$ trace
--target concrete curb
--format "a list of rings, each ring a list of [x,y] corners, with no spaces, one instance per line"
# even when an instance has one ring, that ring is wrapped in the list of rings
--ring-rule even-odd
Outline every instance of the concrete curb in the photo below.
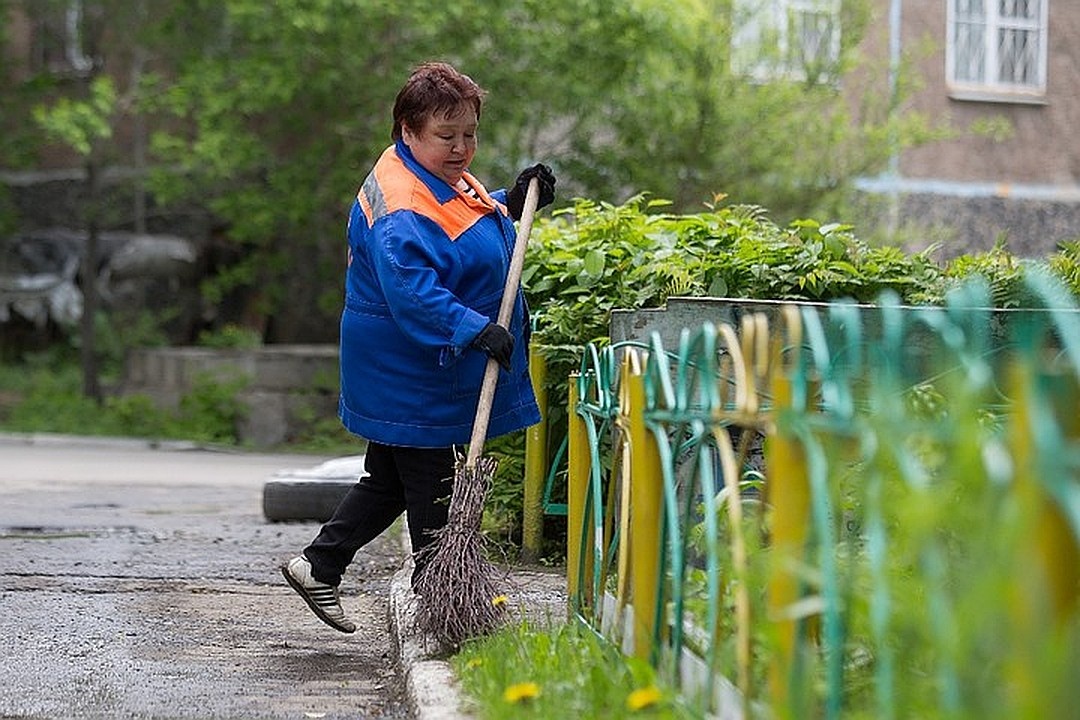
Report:
[[[457,679],[448,661],[438,658],[439,644],[433,639],[422,636],[415,622],[415,596],[411,590],[412,559],[407,530],[401,534],[405,561],[402,568],[392,577],[389,595],[389,619],[401,676],[404,680],[406,698],[417,720],[473,720]],[[508,569],[502,580],[510,600],[510,613],[536,628],[547,627],[567,622],[566,578],[563,573],[544,569],[516,566]]]
[[[186,441],[149,439],[111,436],[89,436],[39,432],[27,433],[5,432],[0,434],[0,445],[25,445],[46,447],[53,446],[76,447],[126,448],[137,449],[143,448],[176,451],[198,450],[225,451],[220,448],[210,445]]]
[[[389,610],[391,631],[397,651],[397,658],[405,689],[406,699],[417,720],[467,720],[472,717],[463,711],[464,705],[455,675],[448,662],[434,657],[430,648],[437,646],[436,642],[421,635],[415,621],[415,599],[411,587],[412,561],[406,546],[406,563],[393,577],[390,586]]]

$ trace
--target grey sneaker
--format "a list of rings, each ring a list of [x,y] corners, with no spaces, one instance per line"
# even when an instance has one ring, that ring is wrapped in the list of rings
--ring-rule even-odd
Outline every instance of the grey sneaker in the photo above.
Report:
[[[340,632],[353,633],[356,629],[355,624],[346,617],[339,600],[338,587],[316,581],[311,574],[311,565],[305,556],[297,556],[281,567],[283,575],[292,588],[302,597],[313,612],[324,622]]]

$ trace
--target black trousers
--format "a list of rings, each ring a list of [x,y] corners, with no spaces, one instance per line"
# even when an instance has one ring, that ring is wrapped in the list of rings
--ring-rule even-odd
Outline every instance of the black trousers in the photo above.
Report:
[[[361,478],[348,492],[313,541],[303,552],[312,565],[312,575],[318,581],[336,586],[358,550],[386,530],[405,511],[414,555],[433,541],[431,531],[445,527],[454,477],[455,453],[453,448],[415,448],[392,446],[369,442],[365,460],[366,477]],[[417,565],[411,577],[414,583],[422,570],[423,560],[416,557]]]

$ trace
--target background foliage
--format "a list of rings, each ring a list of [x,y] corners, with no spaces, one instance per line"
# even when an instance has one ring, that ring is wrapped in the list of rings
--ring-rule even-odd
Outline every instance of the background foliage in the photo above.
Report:
[[[1019,258],[1000,245],[984,253],[959,256],[943,264],[934,259],[934,247],[915,254],[872,245],[857,236],[851,226],[800,218],[781,227],[759,206],[717,204],[700,213],[677,213],[669,202],[638,195],[620,205],[578,199],[574,206],[543,217],[534,225],[523,280],[536,328],[532,340],[548,362],[549,458],[554,458],[564,438],[569,376],[580,369],[584,344],[607,342],[612,309],[661,308],[670,296],[826,301],[848,299],[873,304],[884,290],[894,291],[906,305],[940,305],[955,287],[977,275],[987,280],[994,307],[1013,308],[1025,306],[1024,274],[1045,267],[1079,295],[1080,259],[1075,244],[1065,244],[1054,256],[1038,260]],[[524,451],[524,437],[512,436],[490,450],[505,457],[494,492],[498,510],[490,520],[504,538],[517,538],[521,513],[520,459]]]
[[[565,399],[565,379],[584,343],[605,336],[611,307],[658,307],[670,294],[872,300],[882,288],[894,288],[911,302],[935,302],[955,280],[975,271],[990,274],[1000,304],[1022,302],[1011,292],[1023,263],[1003,249],[939,267],[928,252],[911,255],[867,243],[836,218],[850,218],[846,203],[852,178],[879,170],[894,140],[914,145],[932,134],[924,117],[890,112],[901,99],[883,92],[887,71],[857,53],[864,32],[872,28],[868,0],[843,0],[842,54],[834,66],[815,68],[817,83],[788,79],[751,82],[733,66],[727,49],[741,21],[731,0],[588,0],[451,3],[369,0],[86,0],[82,42],[104,84],[0,64],[0,168],[30,168],[60,152],[43,131],[108,89],[108,99],[93,116],[96,154],[104,165],[142,167],[130,140],[146,132],[152,219],[206,217],[218,258],[200,289],[209,315],[238,290],[246,294],[245,320],[265,342],[334,341],[340,305],[343,219],[354,192],[388,139],[393,96],[416,63],[433,57],[454,62],[490,91],[481,126],[481,147],[473,168],[492,188],[507,184],[527,162],[548,161],[559,176],[557,211],[537,225],[525,283],[538,324],[535,340],[552,364],[554,423]],[[0,0],[0,31],[18,8],[32,16],[65,6],[60,0]],[[1077,289],[1078,253],[1073,246],[1049,261]],[[501,517],[515,518],[518,494],[512,486],[492,492]],[[17,211],[0,193],[0,229],[18,226]],[[137,222],[124,210],[102,216],[107,228],[126,228]],[[865,85],[854,105],[842,100],[841,87]],[[517,458],[521,449],[508,441],[507,458]]]
[[[888,150],[888,103],[882,93],[865,93],[856,107],[843,102],[839,89],[858,66],[861,82],[885,83],[885,69],[866,64],[855,52],[869,18],[868,0],[844,0],[843,52],[835,66],[820,69],[821,84],[787,80],[751,82],[733,69],[726,49],[738,18],[731,0],[641,0],[540,2],[536,0],[439,5],[413,0],[180,0],[166,4],[137,0],[87,0],[86,46],[116,85],[104,156],[117,165],[138,165],[127,143],[140,126],[151,136],[148,156],[154,212],[208,216],[221,257],[202,290],[210,307],[239,287],[251,295],[250,312],[262,318],[268,342],[333,338],[340,295],[343,221],[348,204],[371,164],[389,141],[390,111],[395,94],[414,64],[433,57],[454,62],[490,91],[481,126],[481,147],[473,168],[492,188],[507,185],[522,166],[540,159],[553,165],[559,177],[560,204],[580,195],[620,203],[642,190],[670,199],[679,211],[695,211],[719,192],[763,206],[782,218],[841,215],[851,178],[879,168]],[[16,144],[0,140],[0,166],[31,167],[48,147],[33,120],[34,108],[60,106],[86,89],[43,72],[20,78],[1,70],[5,101],[0,123]],[[53,0],[0,0],[0,5],[34,13],[58,4]],[[911,115],[902,122],[915,129],[924,125]],[[303,307],[308,317],[296,319],[295,307]]]

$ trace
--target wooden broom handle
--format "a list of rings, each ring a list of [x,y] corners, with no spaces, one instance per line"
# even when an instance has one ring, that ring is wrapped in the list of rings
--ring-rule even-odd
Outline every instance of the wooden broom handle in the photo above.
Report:
[[[508,330],[522,274],[526,248],[539,198],[539,180],[533,176],[529,183],[523,207],[497,321],[504,328]],[[487,362],[466,459],[466,467],[473,467],[481,455],[486,437],[499,371],[498,361],[490,357]]]

